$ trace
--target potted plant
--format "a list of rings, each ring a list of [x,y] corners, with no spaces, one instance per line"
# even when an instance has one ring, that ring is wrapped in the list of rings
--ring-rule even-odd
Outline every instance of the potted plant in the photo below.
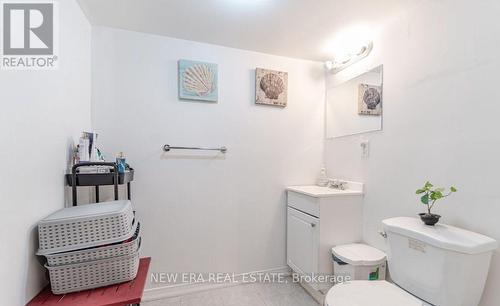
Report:
[[[420,199],[423,204],[427,206],[427,213],[421,213],[419,214],[422,221],[427,225],[435,225],[439,221],[440,215],[435,214],[431,213],[431,211],[437,201],[447,197],[454,193],[458,190],[453,186],[449,187],[449,192],[445,194],[445,188],[435,187],[428,180],[421,189],[416,190],[416,194],[421,195]]]

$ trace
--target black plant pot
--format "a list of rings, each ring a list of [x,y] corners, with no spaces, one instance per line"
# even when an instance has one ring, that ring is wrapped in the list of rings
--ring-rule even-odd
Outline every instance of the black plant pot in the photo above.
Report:
[[[441,216],[436,214],[422,213],[419,214],[419,215],[422,221],[427,225],[434,226],[439,220]]]

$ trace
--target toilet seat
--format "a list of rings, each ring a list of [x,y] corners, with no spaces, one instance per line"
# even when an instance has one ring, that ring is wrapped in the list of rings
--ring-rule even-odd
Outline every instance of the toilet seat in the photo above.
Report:
[[[397,286],[386,281],[350,281],[333,286],[328,292],[325,298],[325,306],[429,306],[431,305],[413,296]]]

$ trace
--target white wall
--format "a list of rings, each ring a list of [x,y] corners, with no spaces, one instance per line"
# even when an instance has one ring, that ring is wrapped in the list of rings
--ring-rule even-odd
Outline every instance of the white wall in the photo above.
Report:
[[[413,216],[424,210],[413,191],[427,180],[443,186],[454,184],[460,189],[456,195],[437,204],[435,212],[443,215],[442,222],[452,224],[488,235],[500,241],[500,196],[498,191],[500,140],[498,125],[500,110],[500,92],[498,88],[500,65],[500,24],[497,17],[500,10],[500,2],[491,0],[480,1],[448,0],[444,1],[421,1],[421,4],[388,24],[374,40],[374,51],[368,58],[341,73],[353,75],[380,64],[384,64],[384,131],[361,136],[327,140],[326,157],[330,176],[366,182],[365,213],[365,240],[369,243],[384,248],[383,239],[377,234],[382,218],[404,215]],[[496,306],[500,300],[500,255],[498,251],[494,255],[488,281],[481,306]],[[362,159],[359,143],[362,137],[371,141],[371,156],[367,159]]]
[[[37,248],[37,238],[36,225],[38,220],[65,205],[65,192],[63,179],[70,158],[69,147],[81,131],[90,128],[90,25],[75,1],[60,1],[60,65],[57,71],[0,71],[0,138],[2,142],[0,153],[2,168],[0,175],[0,214],[3,228],[0,232],[2,272],[3,276],[0,281],[1,305],[23,305],[37,293],[45,283],[45,270],[39,263],[34,255]]]
[[[100,27],[95,27],[93,33],[93,126],[100,134],[102,147],[111,159],[119,151],[125,152],[131,165],[136,169],[136,179],[132,185],[133,202],[143,225],[143,255],[153,256],[151,272],[233,272],[237,273],[285,267],[285,185],[314,183],[322,160],[323,144],[324,73],[321,63],[286,58],[146,34]],[[177,97],[177,61],[182,58],[217,63],[219,71],[219,103],[179,101]],[[287,108],[254,105],[255,67],[288,71],[289,99]],[[167,143],[172,145],[215,146],[228,146],[227,155],[215,157],[213,153],[175,152],[162,154],[161,147]]]

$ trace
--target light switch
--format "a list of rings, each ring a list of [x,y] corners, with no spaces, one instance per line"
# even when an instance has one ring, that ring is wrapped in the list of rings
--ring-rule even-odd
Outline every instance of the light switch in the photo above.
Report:
[[[364,158],[368,158],[370,153],[370,142],[367,140],[363,140],[360,142],[361,150],[361,157]]]

